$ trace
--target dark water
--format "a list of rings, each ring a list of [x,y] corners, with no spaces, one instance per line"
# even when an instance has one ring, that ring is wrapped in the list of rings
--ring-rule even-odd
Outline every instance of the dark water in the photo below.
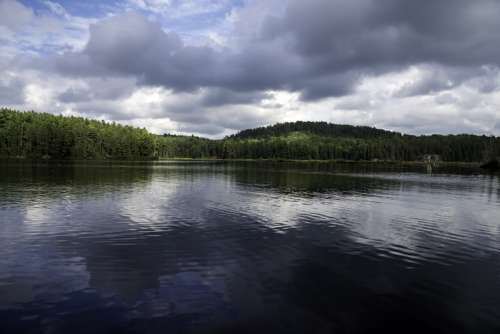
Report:
[[[498,176],[481,174],[472,170],[442,170],[430,176],[420,167],[405,170],[357,166],[194,163],[171,163],[119,165],[41,165],[2,163],[0,168],[0,333],[372,333],[378,331],[408,333],[500,333],[500,182]]]

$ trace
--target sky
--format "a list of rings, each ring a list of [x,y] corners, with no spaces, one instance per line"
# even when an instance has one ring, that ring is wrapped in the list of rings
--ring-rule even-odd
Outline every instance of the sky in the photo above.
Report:
[[[288,121],[305,120],[370,126],[412,134],[448,134],[469,133],[500,136],[500,0],[198,0],[58,0],[0,0],[0,107],[88,117],[143,127],[155,133],[193,134],[213,138],[220,138],[243,129]]]

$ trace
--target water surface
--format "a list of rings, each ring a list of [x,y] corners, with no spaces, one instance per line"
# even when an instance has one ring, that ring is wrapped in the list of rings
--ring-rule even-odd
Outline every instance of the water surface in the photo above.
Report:
[[[423,168],[378,168],[360,165],[236,163],[36,164],[0,163],[0,333],[7,333],[330,333],[370,333],[379,330],[413,333],[498,333],[500,329],[500,181],[497,175],[482,174],[474,170],[439,169],[428,175]]]

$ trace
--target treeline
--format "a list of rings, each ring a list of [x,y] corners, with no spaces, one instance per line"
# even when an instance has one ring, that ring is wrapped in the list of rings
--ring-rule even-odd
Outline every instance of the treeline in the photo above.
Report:
[[[500,155],[500,138],[470,135],[452,135],[412,136],[373,128],[331,124],[324,122],[305,122],[283,123],[272,126],[247,130],[220,140],[213,140],[191,136],[159,135],[150,134],[144,129],[76,117],[63,117],[44,113],[20,112],[3,109],[0,112],[0,156],[7,157],[66,159],[124,159],[129,160],[167,158],[267,159],[324,160],[370,160],[413,161],[420,160],[427,154],[437,155],[444,161],[478,162]]]
[[[137,128],[77,117],[69,117],[57,116],[47,113],[25,112],[18,112],[1,108],[0,113],[0,156],[37,159],[150,159],[156,157],[156,137],[144,129]]]
[[[346,137],[332,138],[306,134],[295,134],[284,137],[272,137],[260,139],[229,139],[224,141],[221,156],[225,158],[239,158],[292,159],[305,160],[309,159],[326,160],[369,160],[413,161],[422,160],[424,156],[429,154],[438,155],[441,160],[448,161],[479,162],[487,159],[492,156],[500,156],[500,143],[498,139],[491,140],[487,137],[468,135],[446,136],[406,136],[401,135],[385,136],[379,138],[363,139]]]
[[[182,136],[166,134],[162,136],[158,136],[157,141],[157,153],[159,158],[191,158],[195,159],[204,158],[222,158],[222,149],[221,140],[213,140],[192,136]]]
[[[225,159],[261,159],[326,160],[356,160],[413,161],[422,160],[425,155],[437,155],[442,161],[469,162],[475,162],[484,161],[496,156],[500,156],[500,138],[471,135],[446,135],[414,136],[367,127],[360,127],[345,125],[339,125],[322,122],[296,122],[292,123],[283,123],[261,128],[246,130],[221,140],[216,141],[191,137],[174,137],[166,135],[164,152],[169,152],[166,157],[218,158]]]

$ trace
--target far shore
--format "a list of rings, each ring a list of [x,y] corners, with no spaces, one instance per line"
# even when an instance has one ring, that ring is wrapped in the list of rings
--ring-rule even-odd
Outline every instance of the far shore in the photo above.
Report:
[[[244,162],[281,163],[288,163],[309,164],[313,163],[328,164],[343,164],[366,165],[392,165],[415,166],[426,166],[430,164],[424,161],[409,161],[387,160],[321,160],[311,159],[307,160],[303,159],[232,159],[210,158],[191,158],[179,157],[152,159],[134,160],[100,159],[91,159],[87,160],[77,159],[73,160],[42,158],[37,159],[24,157],[0,157],[0,161],[9,161],[13,162],[17,161],[43,163],[59,163],[82,162],[91,162],[100,163],[105,162],[128,163],[170,162]],[[482,162],[466,162],[441,161],[430,163],[433,167],[443,167],[450,166],[476,168],[481,166]]]
[[[157,161],[183,161],[190,162],[188,161],[199,162],[210,161],[243,162],[262,162],[285,163],[321,163],[344,164],[358,164],[391,165],[426,165],[430,163],[422,161],[409,161],[387,160],[327,160],[305,159],[231,159],[209,158],[161,158]],[[432,163],[435,166],[452,166],[475,167],[479,167],[482,162],[463,162],[441,161]]]
[[[385,165],[426,165],[430,163],[423,161],[384,160],[341,160],[343,159],[333,160],[303,159],[239,159],[203,158],[185,158],[181,157],[163,158],[154,159],[134,160],[106,159],[62,159],[40,158],[31,158],[18,156],[16,157],[0,157],[0,161],[21,161],[44,162],[80,162],[84,161],[93,162],[151,162],[166,161],[207,162],[215,161],[224,162],[253,162],[296,163],[321,163],[344,164],[362,164]],[[431,164],[435,166],[456,166],[479,167],[481,162],[447,161],[438,161]]]

